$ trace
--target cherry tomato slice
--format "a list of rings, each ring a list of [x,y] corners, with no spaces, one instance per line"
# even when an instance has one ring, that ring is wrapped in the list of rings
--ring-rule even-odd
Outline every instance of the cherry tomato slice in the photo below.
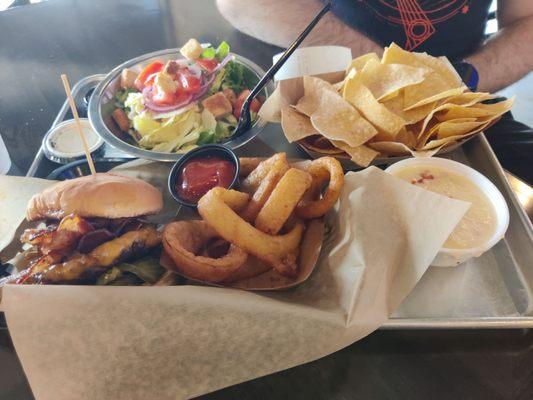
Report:
[[[154,86],[152,90],[153,90],[153,94],[152,99],[154,103],[161,105],[171,105],[176,103],[176,95],[173,93],[169,93],[162,91],[158,90],[158,86]]]
[[[246,89],[240,93],[235,102],[234,107],[234,113],[233,111],[234,116],[238,119],[240,116],[242,106],[247,97],[250,93],[250,90]],[[261,102],[256,98],[254,98],[251,103],[250,106],[250,111],[257,113],[261,107]]]
[[[181,84],[181,91],[188,94],[194,94],[198,92],[199,92],[201,85],[200,79],[188,73],[184,72],[179,74],[179,80]]]
[[[213,71],[217,66],[218,65],[218,61],[214,58],[212,59],[199,59],[195,60],[202,68],[209,72]]]
[[[147,85],[148,78],[163,69],[164,65],[161,61],[154,61],[146,66],[137,77],[133,85],[140,91]],[[153,83],[153,77],[152,79],[152,85]]]

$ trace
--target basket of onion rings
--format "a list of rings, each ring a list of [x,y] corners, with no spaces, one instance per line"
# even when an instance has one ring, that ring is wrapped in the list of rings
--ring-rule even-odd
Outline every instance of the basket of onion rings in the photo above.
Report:
[[[324,216],[338,201],[344,182],[344,174],[340,163],[332,157],[324,157],[305,163],[290,164],[285,153],[278,153],[269,158],[240,158],[240,175],[238,189],[213,188],[200,198],[197,208],[199,219],[178,221],[167,224],[164,229],[162,240],[164,250],[161,257],[161,263],[165,268],[193,281],[220,286],[225,286],[249,290],[277,290],[295,286],[305,281],[311,274],[317,262],[324,237]]]

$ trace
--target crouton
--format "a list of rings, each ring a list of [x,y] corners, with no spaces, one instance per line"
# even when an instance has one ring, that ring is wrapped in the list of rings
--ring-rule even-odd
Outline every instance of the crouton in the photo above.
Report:
[[[228,114],[232,112],[232,105],[224,93],[219,92],[203,100],[202,103],[203,107],[209,111],[217,118],[224,115]]]
[[[112,114],[111,114],[113,119],[117,124],[122,131],[127,132],[130,128],[131,127],[130,122],[125,112],[120,108],[118,108],[114,110]]]
[[[222,92],[227,98],[234,107],[234,105],[237,99],[237,97],[234,91],[230,88],[224,88]]]
[[[161,91],[167,93],[175,93],[178,88],[177,84],[169,74],[162,72],[161,72],[156,75],[154,82],[155,86],[157,86],[159,91]]]
[[[189,59],[194,60],[199,58],[203,51],[203,48],[202,48],[200,43],[195,39],[190,39],[185,45],[181,47],[180,52],[183,56]]]
[[[136,79],[138,74],[135,72],[129,69],[126,68],[122,70],[120,80],[120,84],[121,88],[125,89],[130,88],[135,88],[135,87],[134,83]]]
[[[163,72],[170,75],[173,75],[177,73],[180,67],[178,63],[174,60],[169,60],[165,65],[163,69]]]

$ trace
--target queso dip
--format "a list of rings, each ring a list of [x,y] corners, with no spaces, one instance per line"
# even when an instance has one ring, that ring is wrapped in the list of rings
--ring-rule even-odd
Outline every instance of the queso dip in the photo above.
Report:
[[[456,199],[466,201],[472,204],[447,240],[444,244],[444,248],[459,249],[474,248],[488,241],[495,231],[497,224],[495,211],[492,204],[483,191],[470,180],[460,174],[436,167],[420,166],[409,166],[394,172],[394,175],[419,187]]]

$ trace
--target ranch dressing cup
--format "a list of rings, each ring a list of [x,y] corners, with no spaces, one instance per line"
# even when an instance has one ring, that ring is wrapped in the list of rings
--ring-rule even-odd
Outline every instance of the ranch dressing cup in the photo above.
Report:
[[[7,174],[11,167],[11,162],[9,154],[1,135],[0,136],[0,175],[5,175]]]

